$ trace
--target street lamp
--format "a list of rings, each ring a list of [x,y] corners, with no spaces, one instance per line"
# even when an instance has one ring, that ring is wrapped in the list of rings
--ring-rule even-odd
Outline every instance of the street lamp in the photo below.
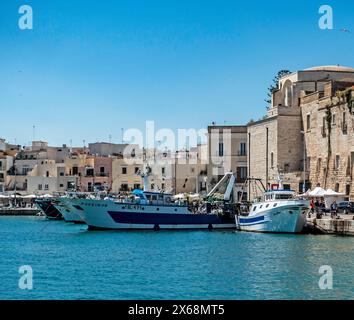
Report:
[[[305,135],[305,131],[301,131],[301,133],[303,136],[303,193],[306,193],[306,146]]]
[[[174,182],[175,186],[174,190],[175,188],[175,194],[177,194],[177,169],[178,155],[179,151],[177,151],[179,150],[175,151],[175,180]]]

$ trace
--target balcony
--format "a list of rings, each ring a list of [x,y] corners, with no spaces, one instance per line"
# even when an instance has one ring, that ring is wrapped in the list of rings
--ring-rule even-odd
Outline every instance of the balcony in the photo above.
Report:
[[[101,173],[95,173],[95,176],[98,177],[109,177],[109,174],[108,173],[104,173],[100,172]]]

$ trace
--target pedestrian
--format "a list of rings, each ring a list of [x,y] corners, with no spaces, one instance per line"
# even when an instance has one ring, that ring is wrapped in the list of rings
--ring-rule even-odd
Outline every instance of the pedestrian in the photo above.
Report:
[[[338,210],[338,206],[336,200],[334,201],[333,202],[331,206],[332,216],[337,216]]]
[[[310,204],[311,214],[314,214],[315,210],[315,204],[313,199],[311,199]]]

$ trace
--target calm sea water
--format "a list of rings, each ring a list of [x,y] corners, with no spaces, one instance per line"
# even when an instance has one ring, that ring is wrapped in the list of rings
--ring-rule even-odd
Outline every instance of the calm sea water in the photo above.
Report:
[[[39,217],[0,217],[0,299],[354,299],[354,238],[346,238],[330,236],[309,236],[271,235],[217,231],[139,232],[88,232],[85,227],[62,222],[48,221]],[[21,291],[18,286],[19,275],[18,268],[22,265],[31,265],[33,269],[33,291]],[[334,273],[334,290],[319,290],[319,268],[323,265],[331,265]]]

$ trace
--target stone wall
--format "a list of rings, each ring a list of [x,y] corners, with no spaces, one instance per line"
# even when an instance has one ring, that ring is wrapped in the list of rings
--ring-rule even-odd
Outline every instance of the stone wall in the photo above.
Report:
[[[318,185],[327,189],[329,188],[346,194],[354,199],[354,192],[352,184],[354,155],[354,117],[349,108],[345,98],[339,98],[334,94],[333,96],[320,99],[309,103],[301,105],[303,121],[307,121],[308,114],[310,115],[311,123],[311,127],[306,132],[306,147],[308,155],[310,158],[310,180],[314,186]],[[326,92],[332,92],[328,88]]]

